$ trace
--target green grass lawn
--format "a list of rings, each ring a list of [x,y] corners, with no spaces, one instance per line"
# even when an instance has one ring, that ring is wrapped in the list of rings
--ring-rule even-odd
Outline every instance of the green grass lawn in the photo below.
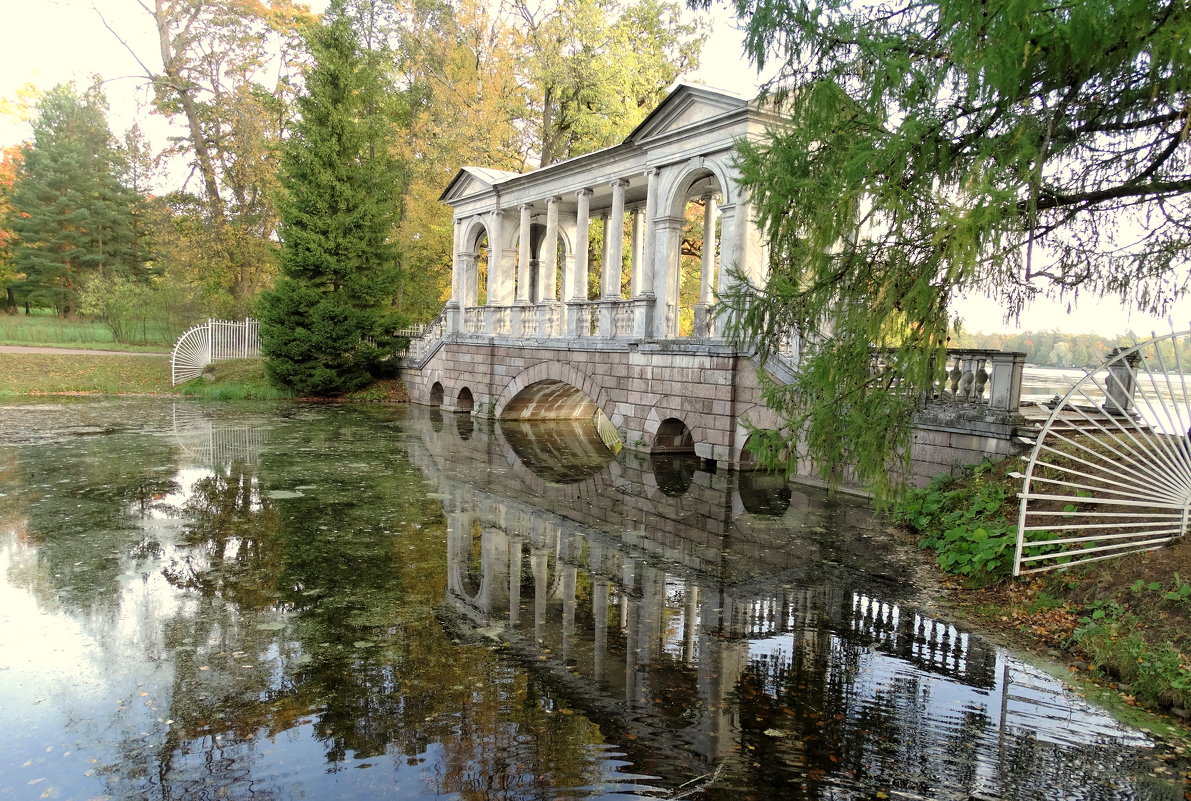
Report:
[[[37,394],[75,392],[105,394],[173,394],[168,357],[65,354],[48,355],[16,353],[0,353],[0,396],[20,396]]]
[[[103,349],[129,351],[169,351],[175,339],[173,332],[164,331],[155,326],[147,325],[132,332],[139,344],[115,343],[110,331],[100,322],[82,319],[65,319],[42,310],[35,310],[32,315],[19,314],[13,315],[0,314],[0,344],[36,346],[51,346],[90,349]]]

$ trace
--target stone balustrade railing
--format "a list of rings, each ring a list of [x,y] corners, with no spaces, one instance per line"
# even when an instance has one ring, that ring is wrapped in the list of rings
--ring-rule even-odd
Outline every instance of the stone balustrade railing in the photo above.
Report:
[[[935,371],[935,378],[924,399],[924,403],[938,405],[981,405],[991,410],[1017,411],[1020,404],[1021,384],[1025,358],[1025,353],[978,349],[948,349],[943,363]],[[873,351],[873,372],[881,372],[889,369],[883,351]]]

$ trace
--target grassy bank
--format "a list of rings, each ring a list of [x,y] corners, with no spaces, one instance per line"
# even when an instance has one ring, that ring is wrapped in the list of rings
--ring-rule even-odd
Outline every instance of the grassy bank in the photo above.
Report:
[[[76,318],[62,318],[44,310],[36,310],[32,315],[18,314],[14,315],[0,314],[0,344],[122,351],[131,352],[167,352],[175,340],[174,332],[164,330],[157,326],[141,326],[130,332],[136,343],[120,343],[115,341],[111,331],[100,322]]]
[[[266,374],[263,361],[258,359],[232,360],[211,364],[201,376],[176,387],[171,385],[168,356],[125,356],[119,355],[0,353],[0,397],[72,393],[112,395],[139,395],[152,394],[175,395],[214,400],[273,400],[293,398],[292,393],[272,385]],[[409,395],[401,381],[383,380],[338,400],[353,402],[408,402]]]
[[[59,393],[129,394],[171,394],[169,362],[166,356],[58,354],[0,353],[0,396],[17,396]]]
[[[1072,673],[1090,678],[1125,704],[1167,714],[1184,726],[1191,717],[1191,560],[1191,542],[1160,550],[1018,579],[1011,579],[1020,480],[1007,476],[1008,464],[978,467],[971,476],[957,481],[938,480],[926,489],[907,494],[894,508],[893,517],[915,535],[921,548],[933,553],[937,566],[952,577],[949,601],[968,620],[1005,634],[1016,643],[1068,662]]]
[[[259,359],[241,359],[217,362],[207,367],[202,376],[179,385],[177,389],[180,394],[190,397],[218,400],[242,400],[247,399],[270,400],[292,398],[292,393],[271,385],[264,368],[264,362]]]

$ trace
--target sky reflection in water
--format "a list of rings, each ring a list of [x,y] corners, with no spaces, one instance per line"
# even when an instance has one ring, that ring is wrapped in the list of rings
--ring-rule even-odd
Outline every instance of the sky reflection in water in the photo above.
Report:
[[[0,798],[593,798],[624,794],[658,797],[716,778],[700,797],[719,799],[967,798],[977,792],[1004,799],[1174,799],[1183,796],[1174,772],[1161,773],[1148,740],[1067,694],[1048,676],[922,611],[906,581],[916,561],[891,548],[863,509],[757,475],[706,472],[687,459],[610,458],[584,425],[500,425],[420,409],[228,405],[90,400],[0,405]]]

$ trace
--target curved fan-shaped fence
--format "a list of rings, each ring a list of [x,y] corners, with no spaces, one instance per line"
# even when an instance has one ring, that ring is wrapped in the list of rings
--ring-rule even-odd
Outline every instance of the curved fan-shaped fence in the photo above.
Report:
[[[241,321],[209,320],[193,327],[182,334],[175,345],[171,356],[172,384],[176,385],[199,376],[207,365],[222,360],[260,357],[260,347],[257,321],[250,318]]]
[[[1055,406],[1033,442],[1021,494],[1014,574],[1030,573],[1159,548],[1186,534],[1191,506],[1191,386],[1191,331],[1155,338],[1129,348],[1116,349],[1100,367],[1087,373]]]

